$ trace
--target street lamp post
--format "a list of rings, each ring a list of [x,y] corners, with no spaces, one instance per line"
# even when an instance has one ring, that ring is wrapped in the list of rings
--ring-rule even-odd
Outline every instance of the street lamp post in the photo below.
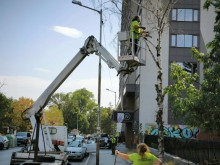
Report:
[[[97,116],[98,120],[97,127],[97,132],[98,136],[97,136],[96,153],[96,165],[99,165],[99,133],[101,129],[100,128],[100,111],[101,111],[100,109],[101,105],[100,107],[101,93],[101,55],[99,55],[99,62],[98,79],[98,112]],[[89,6],[81,5],[83,4],[79,1],[73,0],[72,3],[88,9],[98,12],[100,15],[100,45],[102,42],[102,8],[101,10],[97,10],[93,8],[87,7]]]
[[[107,90],[114,93],[115,95],[115,111],[116,109],[116,92],[109,89],[105,89]],[[115,135],[115,124],[113,120],[113,135]]]
[[[115,95],[115,111],[116,109],[116,92],[109,89],[105,89],[107,90],[114,93]]]

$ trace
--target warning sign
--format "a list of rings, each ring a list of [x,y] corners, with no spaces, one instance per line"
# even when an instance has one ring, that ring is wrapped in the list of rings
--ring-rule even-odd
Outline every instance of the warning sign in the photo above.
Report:
[[[113,120],[118,123],[122,123],[133,122],[134,116],[134,111],[127,111],[123,110],[125,111],[114,111],[113,114]]]
[[[117,113],[117,119],[118,123],[122,123],[124,119],[124,113]]]

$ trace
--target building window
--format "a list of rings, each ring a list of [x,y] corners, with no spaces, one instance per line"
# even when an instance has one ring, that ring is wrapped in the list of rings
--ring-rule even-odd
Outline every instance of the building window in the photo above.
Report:
[[[198,21],[198,10],[194,10],[194,14],[193,19],[194,21]]]
[[[193,47],[198,47],[198,36],[193,36]]]
[[[194,9],[172,9],[172,21],[196,21],[200,20],[198,18],[198,10]]]
[[[176,46],[176,35],[172,35],[171,42],[171,46]]]
[[[190,75],[191,75],[195,73],[197,73],[197,68],[198,70],[197,65],[197,63],[193,62],[176,62],[180,67]],[[171,65],[172,67],[172,64]]]
[[[175,35],[171,35],[171,46],[174,47],[198,47],[198,36],[194,35],[188,35],[179,34]]]
[[[177,21],[184,21],[184,11],[186,10],[182,9],[178,9],[177,12]]]
[[[175,46],[180,47],[184,47],[184,35],[177,35],[177,45]]]
[[[172,20],[177,20],[176,16],[177,14],[176,15],[177,10],[176,9],[172,9]]]

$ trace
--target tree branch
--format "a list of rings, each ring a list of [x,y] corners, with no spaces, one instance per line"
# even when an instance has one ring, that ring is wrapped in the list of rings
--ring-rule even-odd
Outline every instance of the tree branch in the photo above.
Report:
[[[153,60],[158,68],[160,69],[159,63],[158,62],[154,56],[154,55],[149,45],[145,39],[146,46],[147,46],[149,51],[151,55]]]

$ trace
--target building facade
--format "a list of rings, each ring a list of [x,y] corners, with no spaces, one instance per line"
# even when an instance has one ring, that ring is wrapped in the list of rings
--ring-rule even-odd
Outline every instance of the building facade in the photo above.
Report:
[[[177,62],[185,70],[190,74],[197,73],[200,75],[200,82],[203,78],[202,64],[198,64],[196,60],[192,56],[190,52],[191,48],[195,47],[200,51],[206,53],[206,44],[211,41],[214,37],[213,29],[215,16],[214,9],[211,8],[207,11],[203,9],[204,0],[179,0],[174,5],[169,15],[169,25],[164,31],[162,38],[162,54],[163,82],[163,87],[170,85],[172,83],[169,76],[170,72],[169,66],[174,62]],[[123,109],[132,111],[134,114],[134,119],[132,123],[126,123],[123,131],[126,138],[126,145],[131,146],[135,140],[138,132],[146,132],[150,125],[156,125],[156,112],[158,108],[156,100],[156,94],[155,85],[157,82],[157,68],[143,40],[140,40],[138,52],[138,56],[146,61],[146,66],[141,66],[136,68],[135,72],[127,76],[120,78],[120,86],[121,100],[123,103]],[[156,44],[157,34],[152,28],[153,24],[149,24],[150,17],[148,12],[144,6],[145,0],[133,1],[124,0],[122,8],[122,18],[121,31],[129,31],[132,18],[136,15],[140,15],[142,26],[145,26],[152,36],[151,41]],[[169,102],[167,96],[165,96],[164,103],[163,119],[165,125],[181,125],[183,124],[181,120],[174,120],[172,114],[169,110]]]

